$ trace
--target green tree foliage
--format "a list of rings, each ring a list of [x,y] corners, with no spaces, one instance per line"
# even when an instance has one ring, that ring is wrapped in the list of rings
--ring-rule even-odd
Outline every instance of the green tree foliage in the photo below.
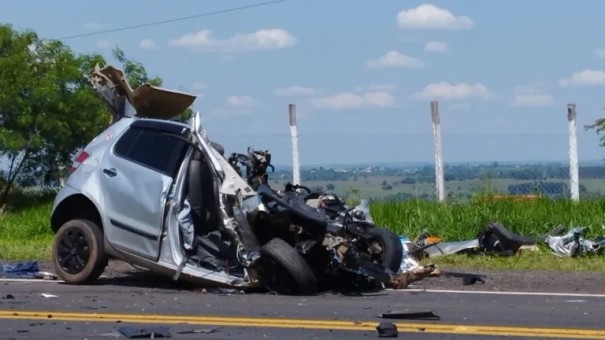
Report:
[[[16,31],[9,25],[0,24],[0,157],[8,160],[8,170],[0,174],[0,208],[6,204],[8,194],[15,183],[32,184],[42,180],[47,183],[57,180],[65,175],[65,168],[70,163],[75,151],[84,146],[107,126],[111,117],[89,82],[88,75],[95,65],[105,66],[107,61],[99,54],[78,55],[60,41],[40,39],[34,31]],[[117,46],[113,51],[113,56],[120,64],[132,87],[136,88],[146,82],[160,87],[163,81],[158,77],[150,77],[142,64],[126,57],[124,52]],[[189,109],[175,119],[184,121],[192,115]]]
[[[87,82],[86,76],[92,64],[104,62],[100,55],[76,55],[66,46],[58,41],[41,40],[33,31],[17,32],[7,25],[0,25],[0,156],[7,158],[9,162],[8,172],[3,176],[6,182],[0,193],[0,207],[6,203],[6,198],[15,181],[28,177],[47,178],[59,171],[59,165],[68,163],[74,150],[93,137],[108,120],[109,116],[104,113],[105,108]]]

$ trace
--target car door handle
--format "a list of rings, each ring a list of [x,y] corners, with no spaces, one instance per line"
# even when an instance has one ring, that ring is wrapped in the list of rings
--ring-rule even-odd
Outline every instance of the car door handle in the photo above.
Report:
[[[111,168],[109,169],[103,169],[103,172],[110,177],[113,177],[117,175],[117,170],[116,172],[115,168]]]

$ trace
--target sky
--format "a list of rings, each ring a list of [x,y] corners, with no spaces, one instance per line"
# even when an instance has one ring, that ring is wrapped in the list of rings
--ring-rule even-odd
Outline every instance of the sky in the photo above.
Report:
[[[586,131],[584,126],[605,115],[605,21],[605,1],[540,0],[436,1],[287,0],[269,5],[111,33],[63,39],[76,53],[101,53],[111,61],[111,47],[120,46],[129,58],[142,62],[150,74],[164,79],[163,86],[197,94],[193,108],[200,112],[209,137],[223,144],[228,152],[244,152],[248,146],[272,151],[275,164],[291,163],[291,147],[287,104],[296,103],[301,165],[400,162],[433,162],[433,145],[429,101],[439,101],[444,162],[566,161],[568,157],[567,103],[576,103],[579,161],[602,160],[605,153],[594,130]],[[175,2],[153,0],[105,1],[98,2],[57,0],[51,1],[5,1],[0,12],[0,22],[12,24],[15,29],[33,29],[43,38],[53,39],[173,19],[259,3],[251,0],[211,1],[183,0]]]

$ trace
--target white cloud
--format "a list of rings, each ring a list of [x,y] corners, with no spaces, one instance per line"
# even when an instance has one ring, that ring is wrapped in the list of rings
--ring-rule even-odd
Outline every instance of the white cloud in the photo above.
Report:
[[[534,87],[519,86],[515,88],[513,100],[510,106],[517,107],[540,107],[549,106],[555,104],[554,98],[552,94],[548,93]]]
[[[598,70],[585,69],[585,70],[579,72],[575,72],[569,77],[563,78],[558,81],[561,86],[576,85],[588,85],[586,86],[595,85],[605,85],[605,72]]]
[[[140,41],[139,47],[142,49],[156,49],[158,48],[154,41],[150,39],[144,39]]]
[[[257,103],[255,99],[249,96],[244,96],[232,95],[227,98],[225,105],[229,107],[238,108],[249,108],[255,106],[256,104]]]
[[[595,55],[600,58],[605,58],[605,48],[596,48],[594,51]]]
[[[438,41],[428,41],[425,46],[425,50],[430,52],[437,53],[447,52],[449,49],[447,43]]]
[[[422,4],[415,8],[400,11],[397,16],[397,21],[400,28],[405,29],[431,29],[454,30],[462,30],[472,28],[474,24],[472,20],[466,16],[456,16],[449,11],[448,10],[439,8],[431,4]]]
[[[369,92],[361,94],[357,94],[350,92],[342,92],[327,96],[313,99],[312,102],[314,107],[318,108],[338,110],[343,109],[351,109],[363,107],[386,107],[393,103],[393,96],[387,92],[376,91],[374,92]]]
[[[315,89],[311,87],[300,86],[296,85],[298,86],[294,86],[279,88],[274,91],[274,94],[278,96],[307,96],[315,94]]]
[[[424,66],[423,62],[417,58],[411,57],[396,51],[390,51],[377,59],[369,60],[366,64],[369,69],[379,70],[391,67],[399,67],[416,68]]]
[[[293,46],[297,41],[295,37],[290,33],[282,29],[265,29],[250,33],[239,33],[227,39],[213,39],[211,30],[203,30],[195,33],[187,34],[171,40],[170,44],[174,46],[185,47],[193,49],[198,52],[219,53],[232,53],[241,51],[245,51],[267,49],[278,49]]]
[[[110,49],[113,47],[112,43],[107,40],[100,40],[96,42],[95,43],[96,47],[100,49]]]
[[[111,23],[95,22],[87,22],[83,24],[84,28],[91,30],[101,30],[110,28],[112,25]]]
[[[434,83],[427,85],[422,91],[415,94],[412,97],[419,100],[428,100],[426,99],[434,100],[438,99],[447,100],[462,100],[470,98],[488,98],[491,94],[485,85],[480,83],[471,84],[467,83],[450,84],[450,83],[442,81],[443,82]]]

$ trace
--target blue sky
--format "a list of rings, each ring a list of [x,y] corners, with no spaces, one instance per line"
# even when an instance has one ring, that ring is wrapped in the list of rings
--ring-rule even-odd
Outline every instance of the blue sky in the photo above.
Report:
[[[164,86],[200,94],[193,107],[202,112],[210,137],[224,144],[228,152],[245,150],[247,146],[272,150],[276,164],[290,163],[290,146],[287,108],[289,103],[297,103],[302,165],[336,163],[432,161],[432,141],[429,102],[438,99],[441,113],[444,162],[556,160],[567,160],[567,103],[577,104],[580,160],[601,160],[604,154],[595,131],[584,131],[583,126],[604,115],[605,65],[604,0],[571,1],[555,0],[431,1],[290,0],[267,6],[133,30],[64,40],[77,53],[99,52],[109,57],[111,47],[117,44],[130,57],[143,62],[150,74],[164,78]],[[31,28],[44,38],[55,38],[187,16],[256,3],[252,1],[162,1],[142,0],[90,2],[86,1],[21,1],[4,2],[0,22],[12,24],[17,29]]]

